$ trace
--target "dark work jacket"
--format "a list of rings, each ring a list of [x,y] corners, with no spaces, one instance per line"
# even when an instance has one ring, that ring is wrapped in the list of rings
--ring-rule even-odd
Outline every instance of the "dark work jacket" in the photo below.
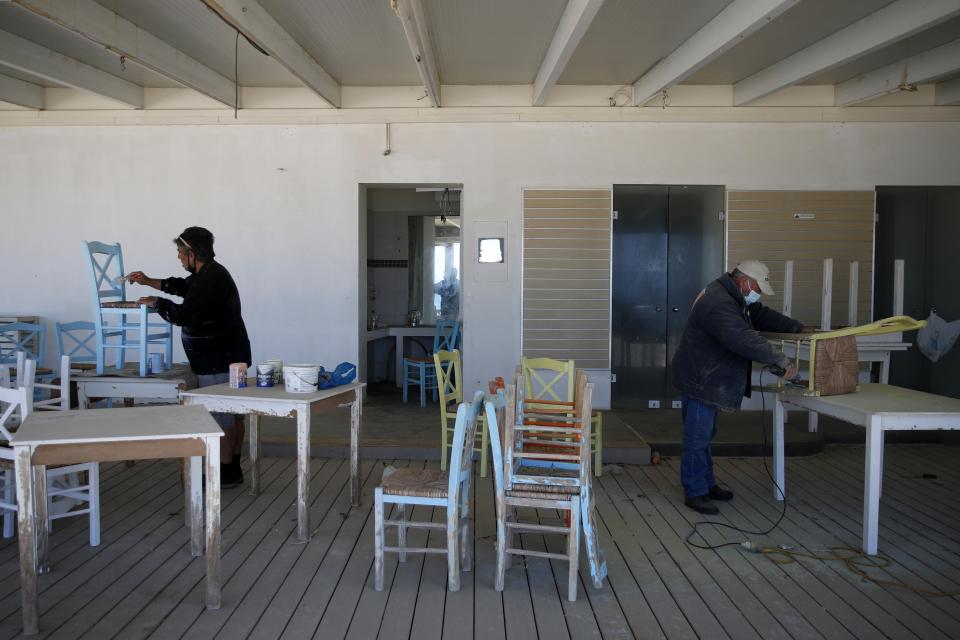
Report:
[[[171,277],[161,281],[161,291],[184,298],[180,305],[166,298],[159,298],[157,304],[158,313],[163,319],[182,327],[182,343],[192,369],[197,374],[214,374],[227,372],[231,363],[241,362],[251,365],[251,348],[241,313],[241,304],[238,291],[234,281],[224,266],[212,260],[203,265],[199,272],[184,278]]]
[[[756,332],[761,331],[793,333],[802,331],[802,324],[757,302],[748,306],[730,274],[724,274],[707,286],[692,308],[678,348],[673,358],[673,384],[681,393],[728,411],[739,410],[743,396],[749,397],[752,362],[785,366],[788,359]]]

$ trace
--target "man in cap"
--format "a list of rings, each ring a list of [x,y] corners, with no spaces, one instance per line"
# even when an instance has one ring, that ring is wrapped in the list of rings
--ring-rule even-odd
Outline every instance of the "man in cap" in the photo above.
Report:
[[[240,297],[234,281],[226,268],[214,260],[214,235],[203,227],[188,227],[174,240],[181,266],[191,274],[185,278],[172,277],[164,279],[149,278],[140,270],[126,275],[127,281],[151,287],[183,299],[180,305],[167,298],[149,296],[140,298],[138,302],[156,307],[159,315],[171,323],[182,327],[182,342],[184,350],[201,387],[229,382],[229,364],[242,362],[251,365],[251,348],[241,313]],[[221,488],[232,488],[242,483],[243,477],[240,465],[240,452],[244,435],[243,417],[231,414],[211,413],[225,433],[221,444]]]
[[[686,505],[698,512],[709,515],[719,512],[712,500],[726,501],[732,499],[734,493],[717,485],[713,470],[711,442],[716,433],[718,410],[737,411],[744,396],[751,396],[751,362],[781,366],[785,377],[792,380],[798,372],[786,355],[776,350],[758,331],[797,333],[804,331],[802,324],[759,303],[761,294],[774,295],[769,279],[769,267],[756,260],[742,261],[731,273],[725,273],[709,284],[696,298],[673,361],[673,384],[682,394],[683,439],[680,470]]]

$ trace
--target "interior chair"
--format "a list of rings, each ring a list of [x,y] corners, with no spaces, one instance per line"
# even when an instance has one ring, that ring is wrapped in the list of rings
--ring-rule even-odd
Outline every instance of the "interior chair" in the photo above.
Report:
[[[460,587],[460,572],[471,570],[472,552],[469,501],[472,477],[472,454],[479,414],[482,408],[484,396],[483,391],[477,391],[471,403],[463,403],[458,406],[449,471],[433,469],[391,468],[385,469],[381,483],[374,491],[374,504],[375,590],[383,591],[384,552],[398,553],[400,562],[405,562],[407,553],[434,553],[447,555],[448,568],[448,590],[456,592]],[[413,527],[446,530],[446,548],[427,547],[419,548],[406,547],[406,530]],[[406,507],[417,505],[446,508],[446,522],[414,521],[407,518]],[[387,546],[385,542],[385,527],[397,527],[397,546]],[[395,505],[396,519],[386,519],[388,505]]]
[[[19,360],[25,357],[39,363],[39,366],[43,367],[46,338],[46,332],[44,323],[36,323],[17,322],[0,324],[0,364],[9,365],[16,365]]]
[[[441,427],[441,470],[447,469],[448,450],[451,446],[455,428],[457,406],[464,400],[461,383],[462,377],[461,352],[456,349],[452,351],[438,351],[433,356],[439,396]],[[480,453],[480,477],[487,477],[489,437],[486,431],[486,421],[482,411],[479,418],[480,422],[473,451]]]
[[[572,403],[574,399],[575,360],[557,360],[549,358],[528,358],[524,355],[521,359],[521,370],[525,383],[524,393],[528,401],[536,399],[546,401],[550,404]],[[591,440],[591,450],[594,457],[593,466],[594,474],[598,477],[602,475],[602,412],[594,411],[592,417]]]
[[[139,376],[146,376],[148,352],[151,345],[158,345],[164,353],[166,363],[172,362],[172,325],[166,321],[150,322],[151,314],[156,314],[156,309],[127,300],[121,247],[119,243],[83,242],[88,261],[88,271],[90,279],[95,330],[96,372],[103,375],[107,349],[117,350],[115,365],[118,369],[123,367],[127,351],[134,351],[138,353]],[[136,332],[137,340],[132,340],[129,334]]]
[[[14,529],[13,515],[16,510],[16,492],[13,468],[13,450],[9,443],[12,431],[35,410],[67,410],[69,406],[69,379],[70,365],[68,356],[61,359],[61,385],[45,385],[34,383],[35,363],[28,359],[19,370],[25,373],[21,379],[26,383],[16,389],[0,389],[0,406],[6,405],[0,418],[0,465],[3,469],[0,506],[4,511],[3,534],[5,538],[13,537]],[[52,531],[53,521],[61,518],[85,515],[89,516],[89,545],[98,547],[100,540],[99,463],[93,462],[59,466],[49,466],[46,471],[47,489],[47,528]],[[56,389],[60,395],[45,401],[33,402],[33,395],[37,388]],[[76,504],[84,504],[84,508],[72,509]],[[85,472],[86,484],[82,483],[80,479]]]
[[[76,321],[65,323],[56,322],[56,333],[58,353],[58,357],[69,356],[72,369],[76,371],[84,371],[96,369],[96,326],[94,322],[84,321]]]
[[[434,402],[438,399],[437,377],[432,355],[442,350],[452,351],[458,348],[460,335],[460,325],[457,321],[445,320],[439,320],[435,328],[432,352],[423,358],[403,358],[403,381],[402,386],[404,403],[408,401],[408,389],[411,384],[420,386],[420,407],[426,407],[426,391],[431,389]]]

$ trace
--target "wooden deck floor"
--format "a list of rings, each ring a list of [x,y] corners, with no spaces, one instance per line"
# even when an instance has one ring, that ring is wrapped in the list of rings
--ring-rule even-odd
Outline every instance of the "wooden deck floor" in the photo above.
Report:
[[[103,540],[99,548],[86,547],[87,525],[78,519],[59,526],[51,538],[53,572],[40,578],[41,630],[50,638],[468,638],[892,638],[960,638],[960,598],[936,598],[864,581],[840,563],[806,560],[783,566],[734,546],[710,552],[694,549],[683,542],[696,515],[679,502],[677,459],[658,466],[630,466],[597,482],[599,521],[610,574],[606,587],[598,591],[582,580],[578,602],[566,602],[564,563],[537,559],[513,563],[503,595],[492,590],[494,514],[491,482],[476,484],[475,571],[465,575],[461,592],[447,593],[443,556],[413,557],[402,565],[388,555],[384,592],[373,591],[371,495],[384,461],[365,461],[363,506],[349,510],[346,460],[315,459],[312,469],[312,540],[304,545],[295,543],[294,466],[292,459],[270,458],[263,465],[263,493],[255,499],[241,489],[223,492],[223,609],[203,610],[204,562],[189,555],[176,462],[164,461],[102,466]],[[960,448],[894,446],[886,451],[886,479],[881,511],[880,547],[893,564],[872,574],[932,590],[960,590]],[[839,544],[860,544],[863,448],[849,447],[787,462],[789,508],[779,528],[768,536],[751,538],[813,552]],[[721,520],[746,528],[767,528],[779,515],[761,459],[718,459],[718,477],[737,493],[734,501],[722,507]],[[16,540],[0,543],[0,638],[17,637],[21,631]],[[410,544],[441,545],[440,533],[412,532]],[[707,531],[710,541],[743,540],[742,533]],[[525,535],[523,545],[536,550],[555,542]],[[442,517],[424,508],[414,514],[417,518]],[[529,514],[548,523],[556,513]],[[392,460],[397,465],[427,463]]]

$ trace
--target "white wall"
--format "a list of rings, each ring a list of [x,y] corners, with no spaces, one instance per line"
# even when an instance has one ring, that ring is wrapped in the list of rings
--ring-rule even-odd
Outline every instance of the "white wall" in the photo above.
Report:
[[[87,238],[122,242],[128,270],[139,268],[156,277],[179,273],[172,239],[187,225],[203,225],[215,232],[218,259],[231,270],[240,288],[255,361],[270,357],[329,364],[358,359],[360,289],[359,207],[359,183],[458,183],[463,184],[465,372],[468,390],[512,370],[520,349],[520,199],[522,187],[605,187],[615,183],[723,184],[731,188],[790,189],[871,189],[876,185],[960,185],[960,123],[859,123],[855,124],[531,123],[512,122],[467,124],[417,123],[392,125],[392,154],[384,157],[382,124],[205,126],[95,126],[0,128],[0,200],[5,266],[0,296],[0,314],[38,314],[52,321],[90,318],[87,278],[79,241]],[[507,283],[485,281],[476,264],[476,229],[498,223],[507,225]]]

